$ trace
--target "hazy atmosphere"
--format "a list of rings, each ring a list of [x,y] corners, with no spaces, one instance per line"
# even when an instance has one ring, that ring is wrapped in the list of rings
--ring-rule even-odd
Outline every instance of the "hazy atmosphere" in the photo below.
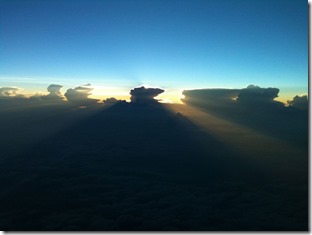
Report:
[[[169,0],[120,0],[36,1],[5,0],[0,2],[0,161],[1,168],[0,217],[0,230],[9,231],[308,231],[309,130],[308,63],[308,6],[306,1],[290,0],[237,1],[223,0]]]

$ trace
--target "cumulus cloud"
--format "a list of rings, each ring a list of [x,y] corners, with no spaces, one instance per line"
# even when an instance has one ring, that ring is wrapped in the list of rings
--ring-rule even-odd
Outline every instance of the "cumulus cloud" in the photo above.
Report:
[[[66,91],[65,96],[69,102],[76,103],[82,105],[92,104],[97,103],[98,99],[93,99],[88,97],[92,94],[93,87],[92,89],[91,84],[87,84],[85,85],[79,86],[73,89],[71,88]]]
[[[157,88],[146,88],[143,86],[141,87],[132,89],[130,92],[131,98],[131,102],[137,103],[156,102],[156,100],[154,100],[155,97],[164,92],[164,90]]]
[[[300,96],[296,95],[292,100],[288,100],[287,103],[290,107],[294,107],[302,110],[308,110],[309,105],[308,100],[308,96],[306,95]]]
[[[241,90],[239,89],[199,89],[195,90],[184,90],[182,93],[185,97],[181,100],[186,103],[198,104],[206,106],[217,106],[224,105],[229,103],[233,103]]]
[[[47,88],[48,92],[50,92],[50,95],[56,95],[60,96],[61,94],[60,89],[64,86],[53,84],[49,85]]]
[[[62,85],[52,84],[47,87],[47,91],[50,93],[48,95],[44,95],[36,93],[36,94],[30,97],[29,96],[29,101],[33,103],[36,102],[43,104],[46,103],[50,104],[53,103],[57,103],[64,102],[64,98],[65,98],[62,94],[60,90],[63,86]]]
[[[52,85],[49,85],[47,89],[49,93],[48,95],[43,98],[47,101],[54,102],[62,102],[64,98],[65,97],[61,94],[60,90],[63,86],[55,84],[50,84]]]
[[[18,92],[19,88],[13,87],[1,87],[0,90],[0,97],[9,97],[16,96],[17,94],[17,90]]]
[[[0,87],[0,103],[1,107],[12,107],[22,105],[24,105],[27,101],[28,100],[24,95],[16,93],[21,89],[14,87]]]
[[[274,102],[274,99],[278,97],[279,89],[277,88],[262,88],[258,86],[253,85],[249,85],[248,87],[241,90],[238,96],[237,101],[243,103],[247,104],[262,103],[270,103]]]
[[[244,107],[249,109],[252,108],[279,107],[279,108],[284,106],[283,103],[273,100],[278,97],[279,89],[277,88],[263,88],[254,85],[250,85],[246,88],[240,89],[209,89],[191,90],[187,90],[183,91],[184,99],[181,100],[184,102],[203,106],[207,108],[218,108],[216,109],[225,108],[232,108],[237,107],[244,108]]]

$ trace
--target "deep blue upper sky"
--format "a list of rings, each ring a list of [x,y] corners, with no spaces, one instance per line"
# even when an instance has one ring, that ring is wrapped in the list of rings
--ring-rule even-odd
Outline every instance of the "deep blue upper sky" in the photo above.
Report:
[[[179,0],[77,0],[73,1],[43,0],[7,0],[0,3],[0,86],[39,87],[57,83],[71,87],[87,83],[94,85],[129,88],[143,84],[172,89],[184,89],[218,87],[240,88],[253,84],[265,87],[271,86],[295,93],[308,92],[308,3],[303,0]]]

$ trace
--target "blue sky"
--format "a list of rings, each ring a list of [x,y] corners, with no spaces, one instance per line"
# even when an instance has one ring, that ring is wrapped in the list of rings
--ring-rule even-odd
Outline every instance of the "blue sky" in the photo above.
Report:
[[[308,1],[298,0],[201,0],[92,0],[78,1],[38,0],[6,0],[0,2],[0,86],[15,86],[23,88],[27,91],[44,91],[50,83],[58,83],[67,88],[89,83],[97,87],[110,87],[112,96],[114,91],[127,91],[132,87],[141,85],[156,86],[171,90],[218,87],[223,88],[243,88],[250,84],[266,87],[277,87],[281,89],[281,96],[291,96],[308,92]]]

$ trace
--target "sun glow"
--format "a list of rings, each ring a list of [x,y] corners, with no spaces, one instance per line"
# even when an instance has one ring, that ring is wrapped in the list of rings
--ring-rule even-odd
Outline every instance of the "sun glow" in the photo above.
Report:
[[[91,86],[95,89],[92,91],[92,95],[90,95],[90,98],[103,99],[114,97],[114,98],[122,100],[130,101],[130,97],[129,90],[116,87],[98,86]]]

